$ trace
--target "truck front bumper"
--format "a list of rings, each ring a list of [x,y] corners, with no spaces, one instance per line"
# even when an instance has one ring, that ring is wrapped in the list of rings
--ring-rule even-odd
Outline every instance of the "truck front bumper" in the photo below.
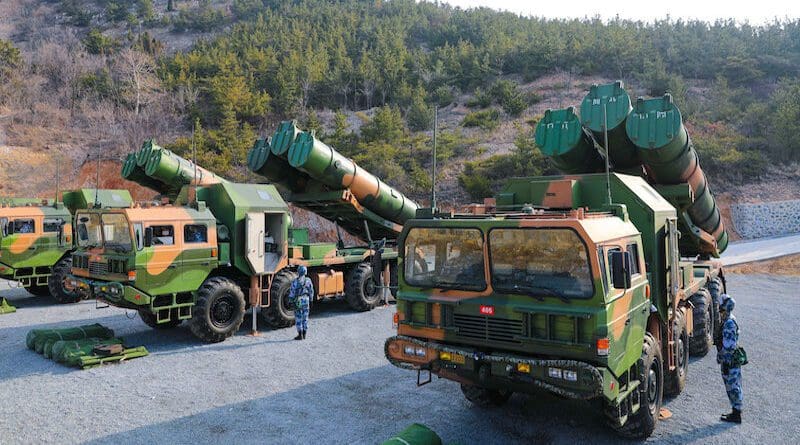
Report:
[[[591,399],[602,395],[609,400],[615,400],[619,395],[619,383],[607,368],[597,367],[581,361],[560,359],[539,359],[508,354],[500,352],[486,353],[467,347],[445,345],[405,336],[395,336],[387,339],[385,343],[385,352],[387,359],[394,365],[404,369],[427,371],[442,377],[464,383],[499,389],[511,389],[515,391],[532,393],[543,389],[562,396],[575,399]]]
[[[82,297],[104,301],[114,306],[133,309],[138,309],[144,306],[149,306],[152,300],[151,296],[131,286],[118,282],[102,281],[71,275],[67,276],[67,285],[74,289]]]

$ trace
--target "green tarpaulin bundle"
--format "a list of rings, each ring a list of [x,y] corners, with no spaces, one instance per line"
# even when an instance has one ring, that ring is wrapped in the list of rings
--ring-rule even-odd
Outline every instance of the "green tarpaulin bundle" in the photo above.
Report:
[[[427,427],[417,423],[415,423],[410,426],[395,436],[384,442],[382,445],[442,445],[441,439],[437,434]]]
[[[116,338],[107,339],[93,338],[87,339],[63,341],[62,339],[54,343],[52,347],[52,359],[57,362],[70,366],[79,366],[81,357],[93,355],[93,350],[96,346],[101,345],[122,344],[122,339]]]
[[[144,346],[139,347],[124,349],[121,353],[109,356],[93,355],[88,355],[79,357],[77,365],[83,369],[91,368],[103,365],[104,364],[123,361],[135,358],[143,357],[149,355],[149,353]]]
[[[6,299],[4,297],[0,303],[0,314],[4,314],[16,312],[16,307],[15,307],[8,303]]]
[[[38,353],[43,354],[45,346],[49,339],[53,342],[61,340],[77,340],[91,338],[109,339],[114,337],[114,331],[99,324],[94,324],[90,325],[86,325],[73,328],[55,329],[34,329],[27,334],[26,341],[27,348],[34,350]]]

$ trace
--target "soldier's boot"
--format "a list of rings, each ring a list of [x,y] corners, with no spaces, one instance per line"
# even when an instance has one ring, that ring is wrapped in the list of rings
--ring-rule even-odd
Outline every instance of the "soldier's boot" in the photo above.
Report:
[[[306,339],[307,330],[303,330],[302,333],[302,339]]]
[[[296,340],[301,340],[305,337],[303,337],[303,332],[299,330],[297,336],[293,339]]]
[[[720,418],[721,421],[734,423],[741,424],[741,411],[737,409],[733,408],[731,413],[727,414],[723,414]]]

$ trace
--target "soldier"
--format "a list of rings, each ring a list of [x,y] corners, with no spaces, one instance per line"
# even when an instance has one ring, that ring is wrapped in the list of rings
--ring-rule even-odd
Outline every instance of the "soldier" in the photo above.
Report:
[[[307,277],[307,267],[302,265],[298,267],[298,277],[292,282],[289,293],[289,301],[295,308],[295,315],[296,327],[298,334],[293,340],[302,340],[306,338],[308,326],[308,321],[310,302],[314,295],[313,285],[310,278]]]
[[[32,223],[28,220],[25,220],[21,226],[20,225],[19,233],[33,233],[34,231]]]
[[[716,340],[718,350],[717,361],[721,366],[721,371],[727,394],[732,407],[731,413],[722,415],[721,420],[726,422],[741,423],[741,413],[743,402],[741,366],[734,362],[734,351],[737,347],[739,335],[739,329],[735,318],[731,313],[735,305],[734,299],[724,293],[721,297],[720,314],[722,321],[722,325]]]

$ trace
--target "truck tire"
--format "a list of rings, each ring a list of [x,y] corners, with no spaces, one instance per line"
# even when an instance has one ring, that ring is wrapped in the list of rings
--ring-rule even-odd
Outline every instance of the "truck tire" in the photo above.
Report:
[[[396,299],[397,295],[398,285],[399,281],[398,270],[398,265],[397,261],[393,261],[390,266],[390,292],[392,297]]]
[[[676,368],[674,372],[670,372],[665,368],[665,381],[664,394],[668,396],[676,396],[682,392],[685,387],[688,370],[689,348],[689,341],[688,330],[684,311],[678,310],[673,321],[673,337]]]
[[[49,296],[50,294],[49,287],[41,285],[32,285],[25,288],[26,291],[35,296]]]
[[[475,385],[460,384],[461,390],[467,400],[478,407],[500,406],[504,405],[510,398],[513,392],[509,390],[499,390],[489,389]]]
[[[612,422],[611,426],[622,436],[631,439],[644,439],[650,436],[655,429],[663,399],[663,363],[660,345],[650,333],[646,333],[643,344],[641,357],[637,363],[637,367],[641,384],[636,389],[641,408],[635,413],[628,415],[624,424],[619,426]]]
[[[719,311],[719,304],[721,301],[721,296],[723,292],[723,286],[722,281],[718,278],[713,278],[709,283],[707,288],[710,295],[711,305],[710,313],[712,329],[712,345],[715,338],[716,340],[718,332],[721,327],[721,323]]]
[[[189,323],[190,330],[197,337],[206,342],[214,343],[223,341],[234,334],[239,328],[243,320],[245,309],[245,299],[242,290],[232,280],[222,277],[212,277],[205,280],[197,292],[197,300],[192,312],[192,317]]]
[[[66,277],[71,273],[72,259],[69,255],[68,257],[63,258],[54,266],[48,279],[48,284],[49,294],[53,297],[56,302],[63,304],[74,303],[78,302],[81,298],[79,294],[67,290],[65,286]]]
[[[289,270],[283,270],[274,276],[270,289],[270,305],[262,309],[261,313],[263,318],[270,327],[275,328],[282,328],[292,326],[295,322],[294,311],[288,300],[289,293],[292,282],[296,279],[297,275],[293,272]]]
[[[713,341],[713,334],[714,330],[713,319],[713,309],[710,294],[704,289],[702,289],[688,299],[694,307],[693,312],[693,334],[690,340],[689,347],[689,351],[692,356],[705,356],[708,352]]]
[[[368,311],[373,309],[381,302],[381,295],[380,288],[373,283],[372,278],[373,273],[371,265],[367,263],[361,263],[354,267],[350,272],[347,278],[345,293],[345,297],[348,304],[351,308],[357,311]]]
[[[173,309],[171,313],[170,321],[163,323],[158,323],[157,320],[156,315],[147,310],[139,310],[138,314],[141,320],[148,326],[154,329],[163,330],[171,329],[178,326],[183,322],[177,316],[177,310]]]

